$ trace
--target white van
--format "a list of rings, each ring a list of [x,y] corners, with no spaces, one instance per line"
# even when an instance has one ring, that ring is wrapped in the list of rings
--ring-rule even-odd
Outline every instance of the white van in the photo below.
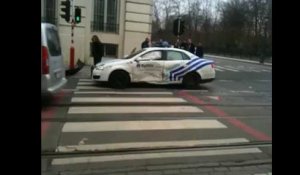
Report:
[[[65,77],[65,71],[62,54],[59,36],[58,37],[58,32],[56,26],[46,23],[42,23],[41,26],[41,54],[42,52],[41,59],[41,77],[42,95],[52,95],[60,90],[67,83],[67,79]]]

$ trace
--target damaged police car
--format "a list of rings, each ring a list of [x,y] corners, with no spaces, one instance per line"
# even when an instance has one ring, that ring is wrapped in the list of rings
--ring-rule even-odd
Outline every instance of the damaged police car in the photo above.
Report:
[[[108,82],[111,87],[116,88],[126,88],[132,82],[145,82],[155,84],[183,84],[187,88],[196,88],[200,82],[201,83],[209,82],[215,79],[215,70],[214,61],[200,58],[189,52],[184,50],[173,48],[164,48],[153,47],[140,50],[122,59],[117,59],[97,64],[92,71],[92,79],[96,81]]]

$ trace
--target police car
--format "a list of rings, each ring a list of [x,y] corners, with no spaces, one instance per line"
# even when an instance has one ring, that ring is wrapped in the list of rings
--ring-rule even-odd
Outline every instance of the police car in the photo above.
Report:
[[[132,82],[145,82],[155,84],[182,84],[187,88],[196,88],[200,82],[201,83],[209,82],[215,79],[214,61],[200,58],[189,52],[184,50],[173,48],[168,48],[150,47],[137,51],[122,59],[117,59],[99,63],[95,67],[92,71],[92,79],[96,81],[108,82],[111,87],[116,88],[125,88]]]

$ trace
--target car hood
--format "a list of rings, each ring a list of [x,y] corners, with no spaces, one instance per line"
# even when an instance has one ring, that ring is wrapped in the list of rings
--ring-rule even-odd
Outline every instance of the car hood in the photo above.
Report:
[[[102,66],[117,65],[122,64],[130,62],[130,60],[120,59],[110,59],[106,60],[97,64],[96,66]]]

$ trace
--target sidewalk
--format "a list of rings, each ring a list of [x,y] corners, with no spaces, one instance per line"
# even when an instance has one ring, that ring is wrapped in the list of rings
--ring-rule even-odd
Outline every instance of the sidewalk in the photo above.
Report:
[[[230,60],[243,62],[252,63],[264,65],[272,66],[272,63],[266,63],[268,62],[262,63],[258,62],[260,61],[255,61],[243,59],[240,59],[228,57],[214,55],[208,54],[203,55],[206,56],[216,58]]]

